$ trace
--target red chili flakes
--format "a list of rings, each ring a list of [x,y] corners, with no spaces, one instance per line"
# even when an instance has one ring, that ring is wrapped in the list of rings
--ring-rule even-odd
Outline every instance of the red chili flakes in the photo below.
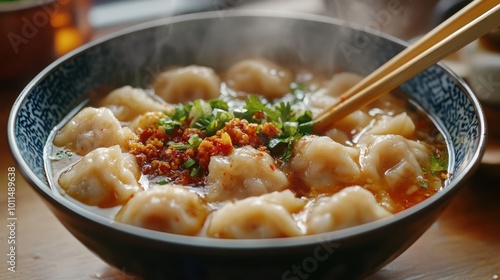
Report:
[[[265,120],[266,118],[266,116],[264,112],[258,111],[253,114],[253,119],[258,120]]]
[[[281,134],[282,132],[281,130],[277,128],[274,124],[270,123],[266,123],[261,125],[261,131],[259,131],[269,139],[272,139],[276,137],[276,135]]]
[[[223,131],[227,133],[230,137],[232,142],[235,146],[241,147],[243,146],[250,145],[253,147],[258,147],[264,144],[262,140],[258,134],[258,128],[259,128],[258,124],[249,123],[247,120],[235,118],[225,124]]]
[[[267,123],[261,125],[250,123],[247,120],[235,118],[225,124],[224,128],[220,130],[214,135],[210,137],[206,137],[200,129],[192,128],[185,129],[177,128],[167,134],[162,126],[135,130],[138,137],[137,141],[131,144],[130,152],[136,157],[138,163],[141,167],[144,174],[154,176],[163,175],[169,178],[172,182],[182,184],[193,184],[191,183],[203,184],[204,178],[208,173],[208,167],[211,156],[225,156],[231,153],[234,148],[249,145],[263,153],[268,152],[263,139],[261,137],[269,139],[282,132],[271,123]],[[188,145],[188,141],[193,134],[197,134],[202,140],[198,147],[180,148],[170,145],[167,143],[183,144]],[[196,178],[192,178],[190,174],[190,170],[184,166],[185,162],[192,159],[196,162],[195,166],[199,167],[203,173],[198,174]],[[277,167],[270,165],[273,170]]]
[[[198,159],[200,167],[204,170],[208,170],[208,166],[210,162],[210,157],[218,155],[228,155],[234,148],[230,137],[228,133],[224,132],[218,132],[215,136],[208,137],[203,140],[198,148]]]
[[[176,183],[191,181],[193,180],[185,177],[190,175],[182,166],[188,159],[196,157],[196,149],[191,148],[183,149],[175,149],[166,143],[172,142],[186,144],[192,134],[197,134],[203,138],[203,134],[200,130],[191,128],[187,129],[175,129],[168,135],[161,126],[147,129],[139,129],[135,132],[139,135],[137,142],[131,144],[130,153],[135,155],[136,159],[144,174],[149,175],[166,175],[171,178],[175,178]]]

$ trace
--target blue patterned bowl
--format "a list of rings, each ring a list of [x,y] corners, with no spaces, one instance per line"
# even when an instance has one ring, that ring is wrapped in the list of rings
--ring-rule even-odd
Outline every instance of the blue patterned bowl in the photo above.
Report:
[[[260,54],[278,60],[292,60],[299,64],[311,65],[323,71],[333,71],[339,68],[364,74],[368,74],[404,48],[405,44],[391,37],[328,18],[307,15],[234,13],[206,13],[171,18],[133,28],[91,43],[63,57],[44,70],[23,90],[12,110],[8,125],[8,136],[13,154],[25,176],[34,188],[46,201],[53,212],[75,237],[109,264],[130,273],[141,275],[147,278],[234,279],[288,279],[357,278],[370,274],[400,255],[431,225],[457,192],[463,182],[478,165],[485,147],[485,120],[478,102],[464,82],[442,65],[433,66],[403,85],[401,89],[426,111],[442,130],[449,145],[451,158],[450,171],[452,175],[443,190],[420,204],[386,219],[343,230],[311,236],[268,240],[222,240],[166,234],[117,223],[82,208],[54,194],[48,184],[43,166],[44,145],[53,127],[93,91],[100,88],[112,89],[124,85],[143,87],[150,83],[153,76],[166,65],[201,64],[221,69],[244,56]]]

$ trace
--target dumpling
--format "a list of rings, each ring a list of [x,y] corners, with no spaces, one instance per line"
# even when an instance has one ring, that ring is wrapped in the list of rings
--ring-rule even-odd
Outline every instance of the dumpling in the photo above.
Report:
[[[262,59],[247,59],[238,62],[231,67],[227,72],[225,79],[226,83],[231,89],[252,94],[259,94],[269,98],[277,98],[281,97],[290,91],[290,85],[293,81],[294,77],[293,73],[289,70],[268,60]]]
[[[316,106],[322,109],[321,111],[325,110],[333,103],[338,101],[339,97],[364,78],[358,74],[350,72],[341,72],[332,76],[326,83],[323,89],[314,93],[312,98],[317,98],[316,96],[322,98],[317,102],[312,102],[313,105],[317,104]],[[353,135],[358,133],[370,124],[374,118],[362,110],[356,110],[356,111],[335,122],[335,126],[334,130],[339,130],[343,132],[347,135]],[[327,132],[327,136],[329,134],[338,135],[338,132]],[[337,138],[331,137],[334,139],[342,140],[342,138]],[[326,98],[330,96],[330,99]]]
[[[428,147],[421,143],[407,139],[399,135],[366,135],[361,138],[359,145],[362,151],[360,158],[361,169],[364,177],[370,178],[369,182],[378,185],[387,185],[389,189],[385,191],[392,191],[399,187],[403,187],[408,188],[418,184],[417,179],[423,175],[422,167],[428,165],[430,151]]]
[[[375,198],[371,192],[359,186],[353,186],[346,188],[331,196],[318,198],[311,206],[308,210],[306,222],[307,234],[311,234],[322,233],[350,227],[362,224],[390,216],[392,214],[377,203]]]
[[[336,128],[331,128],[333,129],[330,129],[325,132],[325,136],[327,136],[333,140],[334,141],[341,144],[346,145],[351,144],[351,140],[347,133],[344,132]]]
[[[289,183],[284,172],[279,169],[275,164],[273,159],[268,153],[257,150],[250,146],[245,146],[234,150],[227,156],[212,156],[208,167],[209,171],[206,188],[208,193],[206,199],[209,201],[220,201],[246,198],[252,196],[257,196],[275,191],[279,191],[288,187]]]
[[[304,97],[304,102],[310,111],[311,109],[312,115],[316,117],[329,107],[334,103],[338,101],[338,97],[331,96],[326,88],[319,88],[310,94]]]
[[[349,135],[353,135],[360,132],[371,123],[374,118],[369,115],[361,110],[357,110],[352,113],[341,119],[335,122],[335,128],[340,130],[344,132]]]
[[[82,156],[99,147],[110,147],[114,145],[119,145],[125,147],[130,139],[134,137],[130,130],[126,129],[122,129],[120,122],[116,119],[111,110],[103,107],[97,108],[88,107],[83,109],[70,120],[58,133],[54,138],[53,144],[60,147],[65,147],[75,153]]]
[[[290,165],[292,171],[305,182],[305,184],[314,190],[321,193],[332,193],[338,190],[338,184],[351,184],[359,180],[360,174],[360,169],[357,163],[359,155],[359,150],[355,148],[344,146],[327,137],[306,136],[296,142],[293,152],[294,156],[291,158]]]
[[[377,135],[392,134],[400,135],[406,138],[409,138],[413,136],[415,132],[415,125],[412,119],[405,113],[401,113],[393,117],[387,117],[380,120],[370,129],[366,133]]]
[[[326,84],[326,88],[328,89],[329,95],[337,97],[344,93],[363,79],[363,77],[358,74],[350,72],[341,72],[332,76],[332,77]]]
[[[156,101],[142,89],[137,88],[133,88],[130,86],[125,86],[114,90],[101,100],[97,101],[100,107],[106,107],[112,111],[116,118],[120,121],[129,122],[139,115],[152,111],[163,111],[167,110],[167,106]]]
[[[248,198],[227,204],[212,214],[207,229],[207,234],[212,237],[233,239],[270,238],[298,236],[304,234],[304,230],[299,226],[292,216],[293,213],[297,213],[301,211],[306,203],[306,201],[295,197],[289,189],[282,192],[275,192],[257,197]]]
[[[132,120],[128,126],[133,132],[139,128],[147,129],[148,128],[152,128],[156,126],[157,126],[158,121],[159,121],[166,115],[162,112],[157,111],[155,112],[148,112],[141,115]]]
[[[383,114],[398,114],[404,111],[407,106],[407,99],[400,95],[391,93],[383,94],[383,95],[376,99],[369,105],[372,116],[373,115],[382,113]]]
[[[192,192],[181,186],[173,185],[162,185],[136,194],[120,210],[117,214],[115,219],[120,222],[136,226],[159,231],[177,234],[188,235],[196,235],[202,227],[209,212],[207,207],[202,200],[196,193]]]
[[[191,65],[186,67],[166,71],[159,74],[155,79],[154,88],[157,95],[167,102],[172,103],[182,103],[198,99],[202,99],[206,100],[219,97],[220,93],[220,79],[213,69],[207,67]]]
[[[59,185],[64,189],[66,193],[75,199],[88,205],[94,205],[102,207],[110,207],[123,204],[131,198],[134,194],[142,189],[138,182],[141,175],[140,169],[133,155],[122,152],[119,146],[113,146],[109,148],[99,148],[89,153],[66,171],[62,173],[58,180]]]
[[[328,80],[320,86],[320,88],[315,91],[309,96],[305,98],[305,102],[310,106],[315,116],[320,113],[329,107],[334,103],[338,102],[340,95],[347,91],[350,88],[360,81],[361,81],[362,77],[357,74],[349,72],[342,72],[334,75]]]

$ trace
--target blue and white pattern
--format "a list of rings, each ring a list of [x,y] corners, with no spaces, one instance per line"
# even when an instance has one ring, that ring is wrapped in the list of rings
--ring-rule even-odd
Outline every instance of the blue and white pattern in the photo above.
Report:
[[[339,65],[346,70],[368,73],[405,48],[400,43],[362,31],[355,31],[345,26],[340,27],[329,21],[310,21],[298,26],[296,20],[278,17],[262,18],[259,23],[270,26],[281,25],[289,27],[277,36],[268,30],[262,33],[259,38],[247,38],[251,27],[235,17],[220,18],[212,17],[204,20],[205,24],[193,24],[189,21],[180,21],[170,25],[161,22],[146,29],[128,33],[82,49],[56,62],[24,90],[14,109],[13,145],[12,149],[19,152],[21,168],[32,171],[40,181],[47,182],[43,167],[43,149],[51,130],[78,104],[92,92],[104,88],[109,90],[123,85],[144,86],[149,83],[154,75],[167,65],[196,63],[202,65],[225,67],[232,58],[239,58],[250,52],[280,57],[283,53],[297,56],[292,58],[303,64],[326,63],[333,69]],[[451,145],[453,158],[453,174],[467,173],[472,167],[471,161],[478,158],[484,139],[484,126],[482,114],[477,102],[466,85],[440,66],[433,66],[400,87],[435,119]],[[363,34],[370,42],[362,47],[351,44],[356,55],[349,61],[337,51],[341,43],[350,44],[345,39],[352,39],[354,34]],[[307,34],[305,38],[297,38],[296,34]],[[317,45],[306,43],[316,41],[322,41]],[[270,44],[268,48],[262,48],[262,43]]]

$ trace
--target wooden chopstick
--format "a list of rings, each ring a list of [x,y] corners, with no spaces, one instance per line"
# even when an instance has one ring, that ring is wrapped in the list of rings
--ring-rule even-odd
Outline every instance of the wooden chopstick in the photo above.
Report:
[[[407,48],[370,74],[361,81],[340,96],[338,103],[339,103],[353,95],[375,81],[401,66],[415,56],[418,55],[418,51],[429,48],[436,42],[442,40],[456,31],[464,25],[464,23],[469,22],[475,18],[479,17],[484,9],[489,9],[494,1],[477,1],[479,0],[471,2],[470,5],[460,11],[432,30],[413,44],[412,47]]]
[[[344,117],[400,85],[427,68],[498,26],[500,25],[500,4],[498,0],[476,0],[471,3],[416,42],[366,77],[359,83],[340,96],[339,101],[332,105],[315,118],[316,123],[314,128],[317,132],[321,132],[332,126],[334,122]]]

